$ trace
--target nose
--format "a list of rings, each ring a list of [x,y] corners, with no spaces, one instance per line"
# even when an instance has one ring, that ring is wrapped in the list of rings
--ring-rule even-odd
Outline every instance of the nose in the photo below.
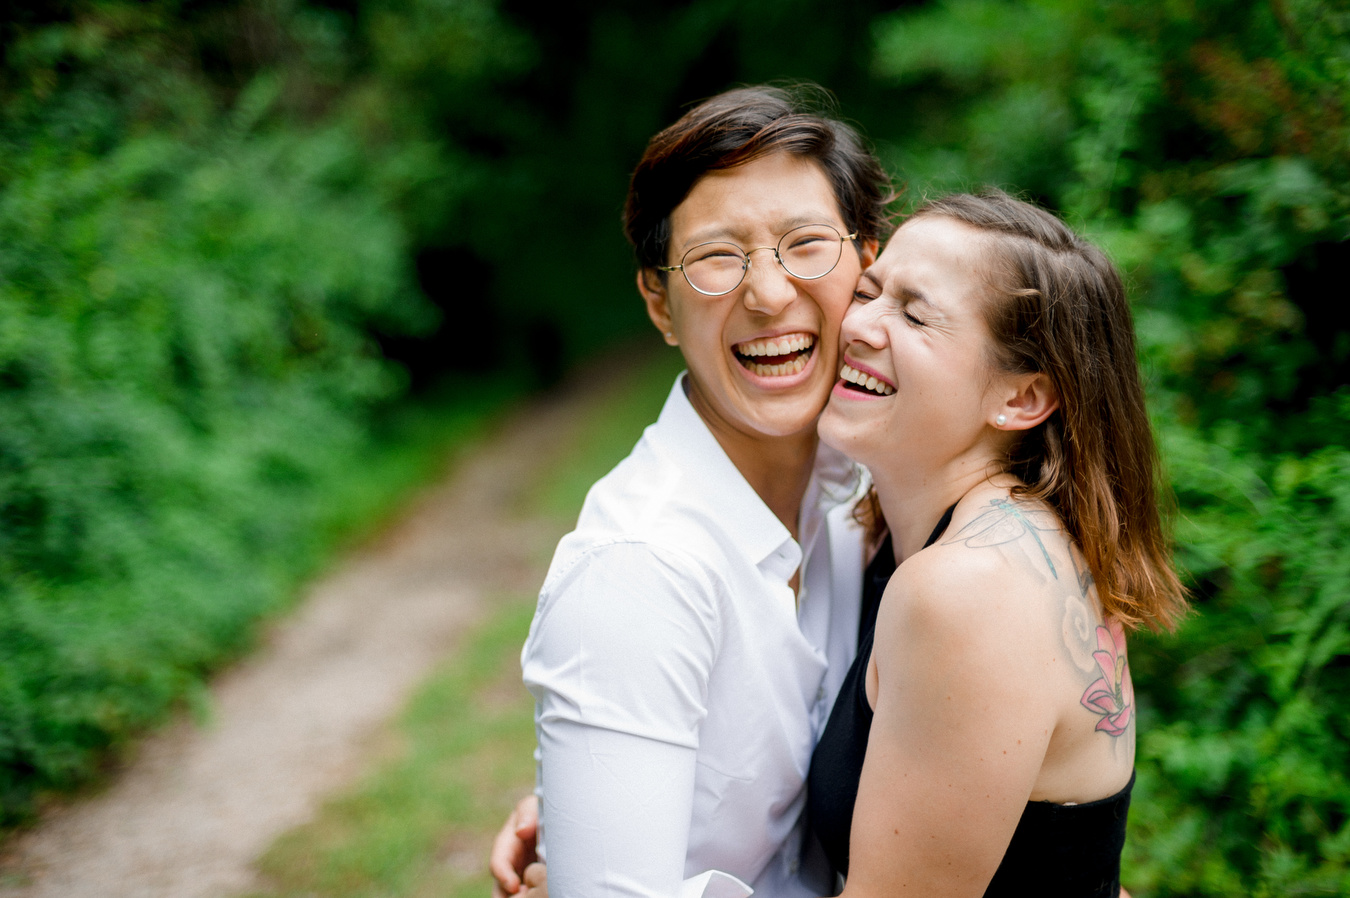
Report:
[[[777,314],[787,307],[797,295],[797,289],[791,278],[778,261],[774,247],[765,246],[749,250],[746,255],[749,261],[749,269],[746,273],[743,301],[748,309],[767,315]],[[752,254],[766,249],[771,255],[755,260]]]
[[[852,344],[864,344],[875,349],[884,349],[887,344],[886,329],[881,325],[882,303],[878,301],[862,302],[855,300],[846,312],[841,328],[841,339],[845,346]]]

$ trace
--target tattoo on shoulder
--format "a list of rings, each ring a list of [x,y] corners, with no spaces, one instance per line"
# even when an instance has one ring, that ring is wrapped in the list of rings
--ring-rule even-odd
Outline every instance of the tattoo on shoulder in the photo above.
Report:
[[[1134,692],[1127,658],[1124,626],[1117,622],[1092,624],[1101,620],[1093,594],[1095,583],[1090,567],[1080,549],[1070,541],[1068,553],[1078,595],[1065,595],[1064,639],[1071,657],[1080,669],[1091,676],[1094,661],[1100,676],[1087,687],[1080,699],[1082,706],[1100,717],[1095,730],[1119,738],[1129,733],[1134,718]],[[1053,579],[1059,580],[1058,570],[1040,533],[1062,531],[1058,518],[1050,511],[1028,503],[1019,504],[1001,496],[952,536],[943,540],[944,545],[962,544],[972,549],[1010,544],[1028,535],[1035,543]]]
[[[1069,658],[1084,675],[1090,678],[1099,670],[1092,654],[1095,648],[1095,628],[1097,620],[1089,611],[1088,605],[1079,596],[1063,595],[1064,617],[1062,625],[1062,638]]]
[[[990,507],[964,526],[953,536],[943,541],[944,545],[963,544],[970,548],[978,548],[1009,544],[1028,534],[1035,541],[1054,579],[1058,579],[1057,570],[1044,543],[1039,536],[1039,532],[1053,532],[1061,529],[1058,519],[1048,510],[1017,504],[1007,498],[998,498],[990,501]]]
[[[1097,650],[1092,653],[1103,675],[1088,687],[1081,698],[1082,705],[1101,717],[1094,729],[1116,738],[1127,733],[1134,714],[1134,696],[1131,676],[1127,660],[1124,627],[1118,622],[1113,621],[1106,625],[1099,625],[1096,629]]]

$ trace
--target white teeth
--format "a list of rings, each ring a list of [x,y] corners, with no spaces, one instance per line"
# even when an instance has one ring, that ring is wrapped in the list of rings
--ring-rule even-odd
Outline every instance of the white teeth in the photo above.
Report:
[[[735,346],[735,351],[740,355],[746,357],[779,356],[810,349],[814,344],[815,338],[808,334],[795,334],[784,337],[753,341],[749,341]]]
[[[745,365],[751,372],[763,377],[793,375],[801,372],[805,367],[808,361],[806,357],[800,357],[790,362],[773,365],[767,365],[751,362]]]
[[[845,381],[859,385],[870,391],[877,393],[883,396],[889,396],[895,392],[894,388],[874,376],[866,374],[846,364],[840,369],[840,378]]]

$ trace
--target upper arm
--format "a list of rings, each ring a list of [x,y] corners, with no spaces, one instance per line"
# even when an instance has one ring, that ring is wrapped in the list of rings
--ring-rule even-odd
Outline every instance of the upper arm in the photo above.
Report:
[[[679,557],[642,543],[618,542],[592,550],[546,587],[523,656],[525,682],[538,701],[540,720],[562,719],[691,747],[697,746],[697,730],[706,712],[707,686],[718,648],[719,624],[713,585],[696,566]]]
[[[875,709],[851,832],[849,895],[981,895],[1002,858],[1035,783],[1055,721],[1055,709],[1045,690],[1038,690],[1035,653],[1026,649],[1033,629],[1015,591],[989,587],[1007,580],[966,564],[952,564],[956,550],[932,553],[920,564],[903,566],[891,583],[878,620],[873,657],[877,672]]]
[[[711,587],[677,557],[665,556],[642,544],[618,543],[596,551],[547,586],[524,655],[526,682],[536,696],[543,826],[552,890],[557,894],[674,895],[682,878],[692,812],[699,726],[705,714],[708,680],[716,655],[718,627]]]
[[[540,725],[542,800],[542,840],[546,850],[551,892],[560,896],[618,895],[675,896],[683,877],[691,819],[697,750],[637,736],[561,720]]]

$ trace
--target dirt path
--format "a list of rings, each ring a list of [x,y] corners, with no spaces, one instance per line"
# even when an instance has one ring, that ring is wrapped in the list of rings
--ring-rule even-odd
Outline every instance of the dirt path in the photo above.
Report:
[[[405,517],[311,588],[299,609],[271,632],[258,652],[221,676],[212,686],[212,718],[204,727],[182,720],[146,741],[131,764],[101,793],[67,805],[6,847],[0,898],[220,898],[254,886],[251,863],[278,835],[310,818],[321,798],[359,774],[375,735],[496,594],[534,591],[566,522],[523,518],[518,512],[521,491],[537,479],[551,447],[567,441],[588,410],[608,398],[595,377],[585,377],[516,413],[456,466],[447,480],[418,499]]]

